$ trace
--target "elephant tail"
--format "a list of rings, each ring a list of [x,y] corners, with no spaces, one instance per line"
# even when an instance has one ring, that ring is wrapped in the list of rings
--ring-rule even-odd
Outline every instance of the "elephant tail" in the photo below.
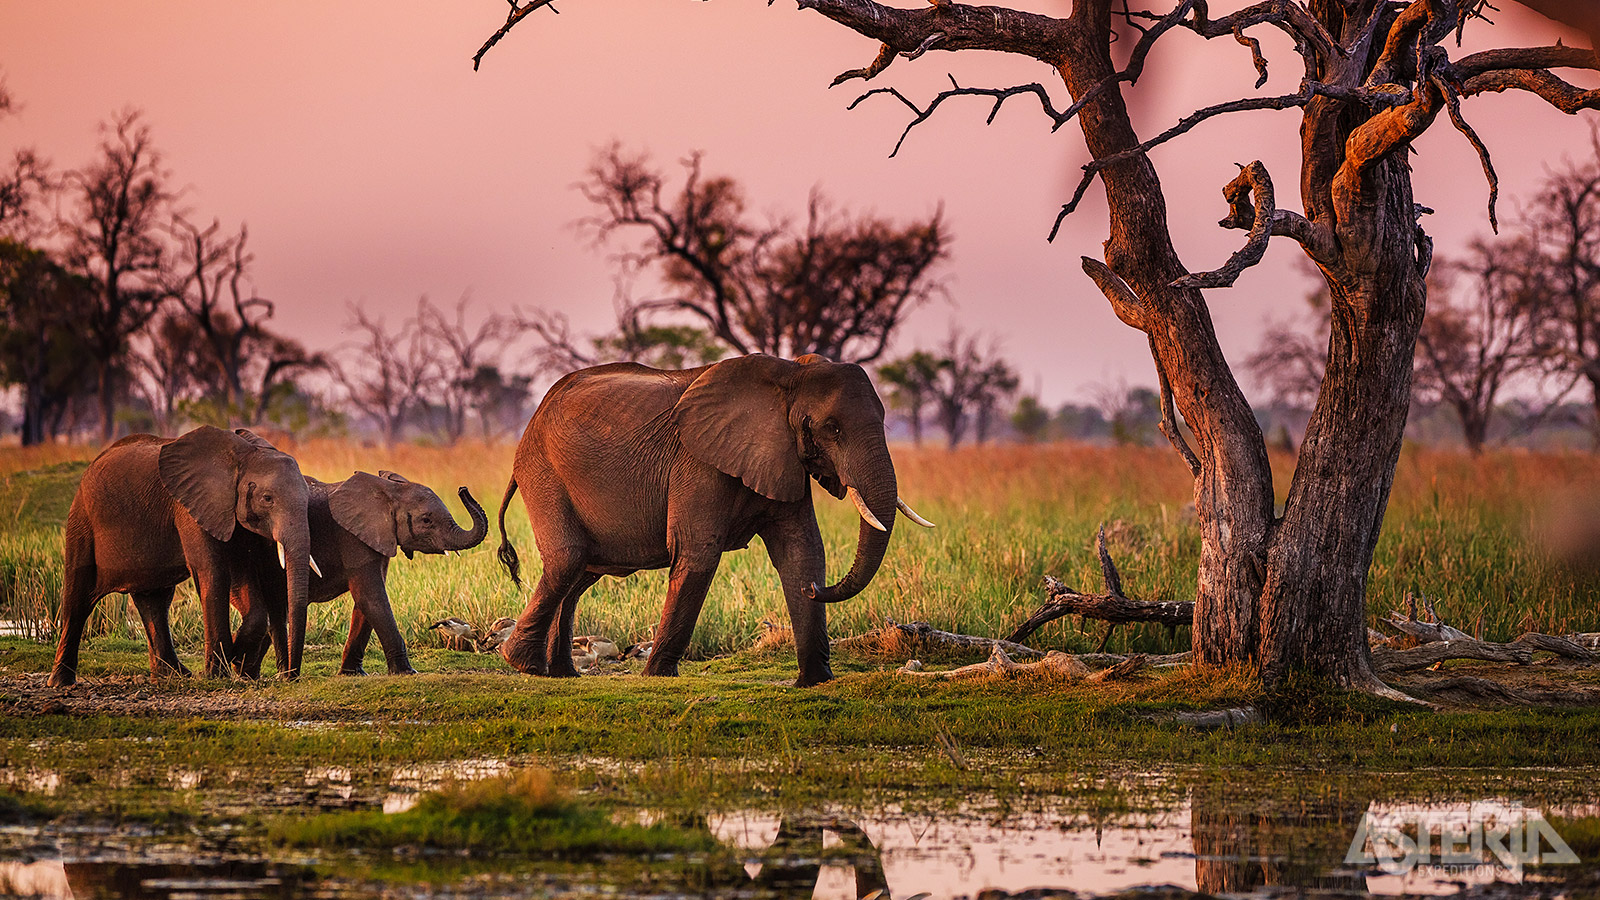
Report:
[[[498,516],[498,522],[501,539],[497,554],[500,562],[504,565],[515,585],[520,588],[522,584],[520,577],[520,563],[518,554],[506,535],[505,518],[507,508],[518,488],[515,477],[509,483],[504,495]]]

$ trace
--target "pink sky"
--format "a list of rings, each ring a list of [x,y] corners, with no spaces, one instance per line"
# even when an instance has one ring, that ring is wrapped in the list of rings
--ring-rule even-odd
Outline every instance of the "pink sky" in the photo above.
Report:
[[[224,5],[188,0],[58,3],[13,1],[0,5],[0,71],[24,109],[0,124],[0,153],[32,144],[61,167],[81,166],[94,152],[97,124],[126,105],[143,108],[195,219],[250,224],[259,292],[279,303],[278,326],[320,348],[339,344],[348,301],[405,315],[421,293],[448,304],[470,288],[480,309],[538,306],[567,313],[581,329],[600,331],[612,322],[612,266],[571,228],[589,207],[573,188],[594,150],[616,139],[670,164],[692,149],[705,150],[707,168],[742,179],[757,210],[799,213],[814,184],[848,207],[901,218],[926,215],[942,202],[956,237],[948,276],[954,304],[936,303],[915,314],[897,349],[938,340],[953,321],[996,336],[1025,379],[1051,403],[1086,400],[1091,383],[1154,381],[1145,340],[1119,322],[1077,266],[1080,254],[1099,256],[1106,222],[1097,186],[1052,246],[1044,239],[1086,156],[1075,124],[1052,134],[1036,106],[1016,100],[986,129],[983,101],[953,102],[912,134],[898,158],[886,158],[908,119],[906,109],[883,97],[847,112],[862,83],[826,89],[834,74],[869,62],[877,47],[816,15],[760,0],[570,0],[525,22],[473,72],[469,57],[504,18],[503,2],[284,2]],[[1234,163],[1262,159],[1276,177],[1280,204],[1296,203],[1298,115],[1263,111],[1212,121],[1154,154],[1171,203],[1179,251],[1192,270],[1215,267],[1240,245],[1242,234],[1216,228]],[[1469,100],[1466,110],[1495,154],[1502,180],[1502,222],[1532,192],[1548,165],[1588,154],[1590,117],[1568,117],[1522,95]],[[1147,135],[1205,103],[1251,93],[1253,71],[1244,47],[1176,32],[1164,39],[1133,96]],[[1446,255],[1487,230],[1484,181],[1467,143],[1442,119],[1418,146],[1418,200],[1439,211],[1425,223]],[[1306,288],[1294,246],[1280,240],[1264,264],[1209,298],[1226,351],[1237,361],[1255,346],[1267,315],[1298,312]],[[900,60],[876,80],[924,101],[953,75],[969,86],[1051,81],[1051,71],[1026,59],[932,51],[917,61]],[[1495,32],[1503,45],[1547,43],[1559,30],[1513,4],[1504,4]],[[1299,62],[1283,39],[1261,30],[1274,76],[1261,93],[1293,91]],[[1039,12],[1065,12],[1067,0],[1039,0]]]

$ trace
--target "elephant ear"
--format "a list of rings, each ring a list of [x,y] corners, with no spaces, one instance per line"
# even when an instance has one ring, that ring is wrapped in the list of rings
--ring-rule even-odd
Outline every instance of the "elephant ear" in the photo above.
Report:
[[[236,523],[240,456],[253,450],[253,446],[237,435],[212,426],[201,426],[161,447],[158,458],[158,473],[164,487],[210,536],[220,541],[231,540]]]
[[[798,454],[796,438],[789,424],[789,403],[784,386],[793,378],[795,363],[759,354],[719,362],[700,375],[676,403],[673,413],[684,449],[695,458],[743,482],[750,489],[775,500],[790,502],[806,497],[806,474]]]
[[[265,439],[258,435],[248,429],[242,428],[234,429],[234,434],[258,449],[270,450],[274,450],[278,449]]]
[[[329,494],[329,510],[335,521],[373,550],[387,557],[394,557],[397,551],[398,541],[393,500],[385,484],[386,479],[363,472],[356,472]]]

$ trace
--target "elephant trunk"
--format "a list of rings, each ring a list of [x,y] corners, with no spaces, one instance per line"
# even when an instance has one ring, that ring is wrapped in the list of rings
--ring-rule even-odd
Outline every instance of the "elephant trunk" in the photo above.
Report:
[[[287,585],[287,617],[288,667],[283,676],[292,679],[298,677],[305,643],[310,598],[309,593],[310,544],[308,527],[302,517],[301,522],[274,531],[274,538],[280,544]]]
[[[855,556],[848,572],[838,584],[825,587],[812,586],[807,595],[818,602],[831,603],[850,599],[864,589],[875,576],[883,560],[894,526],[898,499],[896,475],[887,447],[880,445],[862,463],[848,467],[846,485],[856,493],[855,499],[862,514]],[[869,514],[878,522],[869,522]]]
[[[472,496],[466,487],[462,485],[459,489],[459,496],[472,521],[472,529],[464,529],[453,524],[449,534],[444,539],[444,549],[456,551],[466,550],[481,544],[487,536],[489,524],[486,513]]]

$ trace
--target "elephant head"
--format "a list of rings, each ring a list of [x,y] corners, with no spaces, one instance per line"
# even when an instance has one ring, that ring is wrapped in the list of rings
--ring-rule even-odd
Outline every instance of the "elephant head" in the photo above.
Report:
[[[296,461],[253,433],[242,429],[232,432],[204,425],[162,446],[157,467],[163,486],[207,534],[220,541],[231,541],[238,526],[273,541],[278,549],[278,561],[286,569],[290,618],[290,675],[298,671],[303,646],[308,598],[308,570],[316,565],[310,555],[308,511],[309,489]]]
[[[850,599],[867,586],[881,565],[899,508],[921,524],[926,524],[898,499],[896,474],[886,443],[883,405],[864,370],[856,364],[837,364],[812,354],[792,361],[756,354],[717,363],[703,372],[676,403],[674,415],[684,449],[699,460],[741,480],[750,489],[775,500],[790,502],[806,498],[808,476],[837,498],[850,498],[861,517],[857,548],[850,570],[838,584],[825,587],[812,585],[807,595],[823,603]]]
[[[357,472],[338,486],[329,496],[329,509],[335,521],[372,549],[391,558],[399,549],[409,558],[416,552],[436,554],[469,549],[481,543],[487,535],[488,521],[486,514],[465,486],[459,489],[459,495],[472,520],[471,530],[459,527],[441,499],[428,487],[412,482],[394,472],[380,471],[379,475]]]

